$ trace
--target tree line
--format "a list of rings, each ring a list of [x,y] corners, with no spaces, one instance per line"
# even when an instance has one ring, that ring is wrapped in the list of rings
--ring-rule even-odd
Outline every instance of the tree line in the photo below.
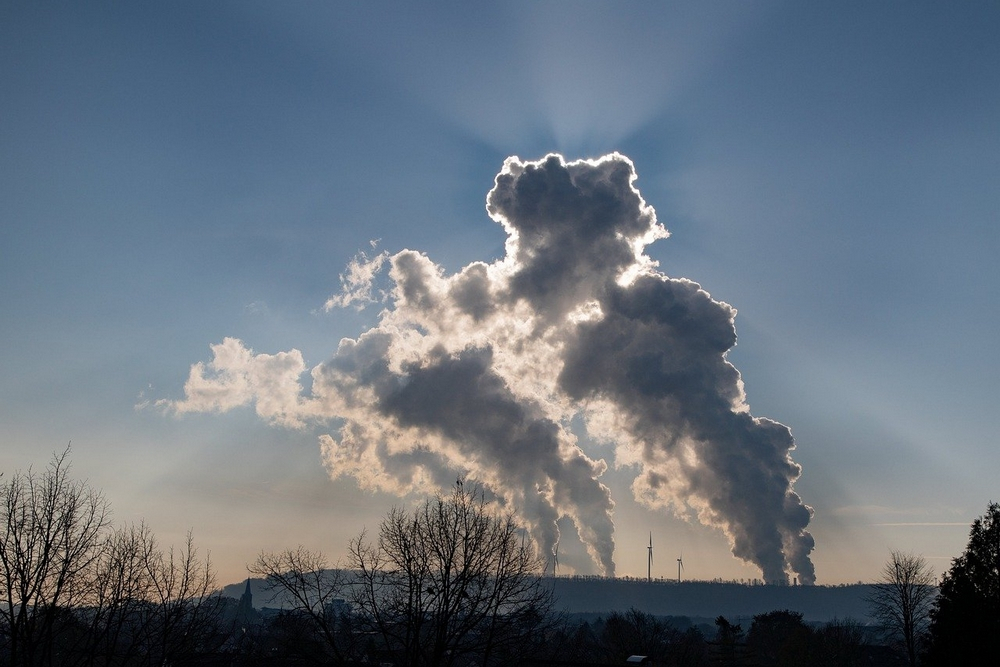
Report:
[[[182,548],[162,548],[145,524],[113,526],[109,504],[102,494],[69,476],[68,449],[53,459],[45,471],[16,472],[0,479],[0,665],[23,666],[48,665],[163,665],[182,660],[223,639],[214,623],[221,610],[221,597],[212,594],[216,587],[210,561],[199,557],[190,535]]]
[[[806,624],[798,611],[780,610],[755,616],[747,629],[719,615],[713,626],[692,624],[689,620],[657,617],[635,609],[611,611],[597,620],[578,620],[558,613],[546,566],[512,512],[489,503],[480,490],[458,481],[450,494],[432,497],[412,511],[393,507],[373,534],[363,533],[350,542],[346,563],[330,564],[323,554],[302,548],[262,553],[248,567],[283,604],[264,616],[249,605],[220,595],[209,557],[200,557],[190,535],[180,548],[161,546],[145,524],[114,526],[108,502],[101,493],[70,476],[68,450],[54,457],[46,469],[0,476],[0,667],[98,666],[371,664],[422,667],[593,665],[623,664],[631,658],[662,666],[743,665],[995,665],[1000,626],[1000,505],[991,503],[986,514],[973,522],[968,547],[937,584],[923,558],[893,551],[869,601],[877,628],[847,619],[819,626]]]
[[[991,501],[985,514],[973,521],[966,550],[953,561],[938,583],[925,559],[916,555],[893,551],[869,600],[873,615],[887,631],[889,641],[904,654],[908,665],[951,666],[996,665],[1000,660],[1000,504]]]

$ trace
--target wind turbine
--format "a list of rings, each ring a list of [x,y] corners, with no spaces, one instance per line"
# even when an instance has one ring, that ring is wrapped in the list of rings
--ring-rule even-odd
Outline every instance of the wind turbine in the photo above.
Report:
[[[678,580],[677,578],[678,583],[681,583],[681,574],[683,567],[683,563],[682,556],[677,558],[678,568]]]
[[[647,582],[651,582],[651,567],[653,555],[653,549],[652,544],[651,533],[650,531],[648,550],[647,573]]]

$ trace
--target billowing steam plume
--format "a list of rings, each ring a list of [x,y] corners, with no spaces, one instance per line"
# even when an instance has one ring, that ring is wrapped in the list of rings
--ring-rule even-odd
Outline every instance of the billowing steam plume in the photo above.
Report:
[[[487,197],[487,211],[507,232],[506,257],[491,264],[476,262],[449,276],[424,254],[408,250],[356,259],[328,308],[372,299],[371,280],[386,261],[393,286],[377,326],[354,339],[343,339],[332,359],[312,369],[312,390],[305,395],[299,378],[307,370],[299,351],[257,355],[233,338],[213,347],[213,361],[193,365],[183,400],[161,402],[175,412],[221,410],[252,403],[262,418],[291,428],[312,422],[339,424],[337,432],[321,436],[322,451],[331,476],[351,475],[364,487],[399,493],[445,489],[459,476],[477,481],[502,501],[517,507],[539,547],[550,554],[559,540],[558,519],[570,517],[595,563],[608,575],[614,575],[613,499],[599,479],[607,465],[586,455],[567,424],[582,415],[589,437],[614,443],[617,464],[638,466],[633,490],[638,501],[684,514],[694,511],[701,522],[724,530],[736,556],[759,566],[766,582],[786,582],[792,572],[804,583],[813,583],[811,513],[792,488],[801,470],[789,457],[795,443],[787,426],[750,415],[739,373],[725,358],[735,341],[734,308],[712,299],[696,282],[666,277],[644,253],[645,245],[668,235],[634,186],[636,174],[630,160],[616,153],[601,159],[567,163],[557,154],[532,163],[509,157]]]

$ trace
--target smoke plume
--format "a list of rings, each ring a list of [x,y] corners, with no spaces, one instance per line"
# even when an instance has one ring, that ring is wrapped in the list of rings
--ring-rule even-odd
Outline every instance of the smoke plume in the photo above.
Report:
[[[787,426],[749,414],[740,374],[725,358],[736,341],[734,308],[715,300],[694,281],[666,277],[645,253],[645,246],[669,235],[635,188],[636,172],[628,158],[614,153],[597,160],[567,161],[555,154],[533,162],[508,157],[487,198],[487,212],[507,233],[505,257],[492,263],[474,262],[451,276],[424,254],[410,250],[356,259],[342,278],[344,292],[329,298],[328,309],[373,300],[371,284],[385,262],[392,285],[376,326],[354,339],[343,339],[331,359],[311,369],[312,389],[304,393],[300,379],[307,368],[299,351],[258,355],[233,338],[213,347],[213,360],[193,365],[183,400],[160,402],[173,411],[220,411],[251,403],[261,417],[277,425],[334,424],[337,428],[319,439],[330,476],[352,476],[362,487],[400,494],[444,490],[459,476],[478,482],[499,501],[517,508],[539,548],[551,554],[560,540],[558,520],[571,518],[594,563],[607,575],[614,575],[614,501],[600,478],[607,464],[586,455],[569,423],[581,416],[591,439],[615,443],[615,465],[633,465],[638,472],[632,487],[637,501],[688,516],[725,531],[735,556],[759,567],[768,583],[786,582],[792,572],[804,583],[813,583],[812,538],[806,529],[812,513],[792,489],[801,469],[789,456],[795,444]]]

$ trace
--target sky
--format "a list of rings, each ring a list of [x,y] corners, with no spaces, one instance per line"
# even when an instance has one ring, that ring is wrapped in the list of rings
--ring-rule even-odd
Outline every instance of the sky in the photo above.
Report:
[[[892,549],[919,554],[940,574],[966,545],[969,525],[996,497],[1000,455],[995,441],[1000,229],[1000,7],[990,2],[771,2],[387,3],[3,3],[0,22],[0,472],[38,468],[70,444],[73,473],[104,492],[119,523],[145,521],[164,544],[180,544],[189,529],[225,584],[241,580],[258,553],[302,545],[340,560],[351,538],[376,526],[392,505],[410,506],[462,475],[518,510],[537,545],[559,549],[559,572],[645,577],[651,535],[654,577],[675,578],[682,557],[685,579],[780,579],[783,574],[826,585],[875,580]]]

